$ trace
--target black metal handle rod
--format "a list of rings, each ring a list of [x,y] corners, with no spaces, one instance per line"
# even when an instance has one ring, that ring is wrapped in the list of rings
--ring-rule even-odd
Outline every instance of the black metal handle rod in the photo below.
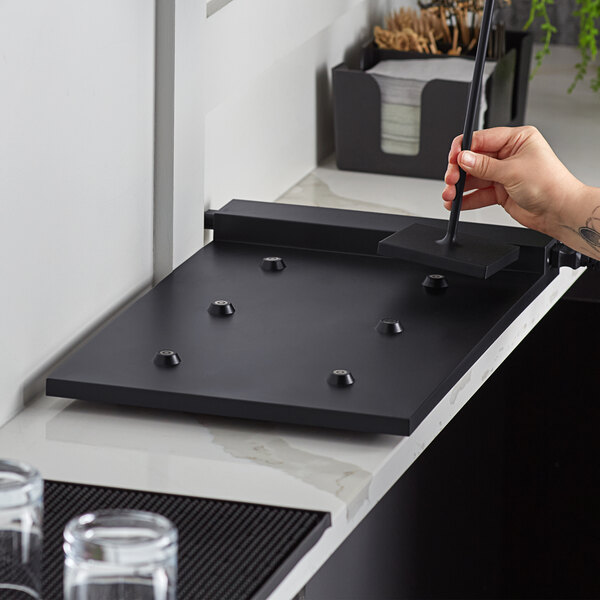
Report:
[[[482,20],[475,61],[473,76],[470,87],[466,113],[463,131],[462,150],[470,150],[474,128],[474,123],[482,87],[483,76],[493,13],[494,0],[486,0]],[[447,233],[440,243],[450,245],[455,243],[467,172],[459,167],[460,176],[456,186],[456,195],[451,207]]]

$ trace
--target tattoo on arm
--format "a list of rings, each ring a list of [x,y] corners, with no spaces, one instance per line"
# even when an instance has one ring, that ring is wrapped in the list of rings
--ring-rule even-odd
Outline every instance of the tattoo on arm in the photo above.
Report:
[[[591,246],[596,249],[600,248],[600,233],[593,229],[588,227],[580,227],[578,232],[582,239],[588,243]]]
[[[576,234],[594,250],[600,253],[600,206],[597,206],[592,212],[590,216],[586,221],[585,225],[576,229],[567,225],[561,224],[562,227],[571,231]]]

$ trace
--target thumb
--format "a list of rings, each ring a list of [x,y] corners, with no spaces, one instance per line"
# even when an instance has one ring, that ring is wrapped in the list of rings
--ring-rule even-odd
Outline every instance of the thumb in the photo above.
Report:
[[[481,179],[503,183],[506,176],[506,169],[501,160],[495,159],[486,155],[475,153],[471,151],[461,151],[458,156],[458,164],[469,174]]]

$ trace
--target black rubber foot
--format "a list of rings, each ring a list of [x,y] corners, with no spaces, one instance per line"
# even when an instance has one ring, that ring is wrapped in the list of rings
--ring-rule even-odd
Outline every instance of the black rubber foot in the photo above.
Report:
[[[402,325],[398,320],[389,318],[381,319],[376,327],[376,331],[382,334],[389,335],[394,335],[402,333],[403,329]]]
[[[422,285],[428,292],[433,293],[440,293],[444,291],[448,288],[448,282],[445,276],[440,274],[431,274],[426,277],[422,283]]]
[[[216,316],[230,316],[234,314],[235,310],[231,302],[224,300],[216,300],[211,303],[208,309],[209,314]]]
[[[153,360],[154,364],[161,367],[172,367],[176,366],[181,363],[180,357],[175,351],[171,350],[164,349],[157,352]]]
[[[355,381],[352,375],[349,371],[342,369],[338,369],[331,372],[327,380],[330,385],[337,387],[347,387],[353,385]]]
[[[284,270],[287,266],[281,257],[272,256],[270,257],[263,258],[261,265],[261,270],[269,272],[276,272]]]

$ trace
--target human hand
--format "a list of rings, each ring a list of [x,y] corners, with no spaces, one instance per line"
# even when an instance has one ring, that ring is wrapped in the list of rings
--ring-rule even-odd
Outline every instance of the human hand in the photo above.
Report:
[[[462,205],[463,211],[498,204],[502,206],[510,216],[523,225],[558,238],[565,221],[562,215],[565,200],[575,198],[586,186],[576,179],[561,162],[538,130],[530,126],[516,128],[500,127],[474,132],[470,151],[461,151],[462,135],[454,139],[450,150],[448,168],[445,175],[446,187],[442,193],[445,206],[449,210],[456,195],[455,186],[459,179],[459,165],[467,174],[465,189]]]

